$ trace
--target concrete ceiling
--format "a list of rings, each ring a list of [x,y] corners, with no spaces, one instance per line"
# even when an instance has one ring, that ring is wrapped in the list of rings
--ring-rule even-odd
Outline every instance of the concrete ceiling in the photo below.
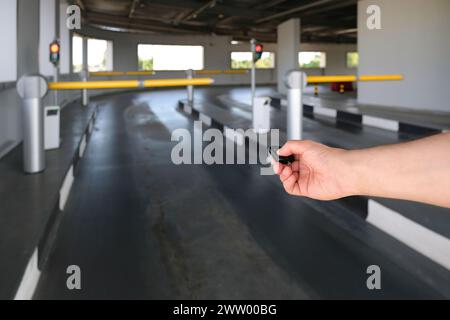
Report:
[[[261,41],[270,42],[276,42],[277,33],[276,28],[278,24],[292,17],[300,17],[302,22],[302,41],[314,42],[356,43],[357,13],[357,0],[199,0],[73,0],[72,2],[79,5],[82,9],[84,22],[89,25],[119,31],[180,34],[212,34],[232,36],[236,40],[247,40],[253,37]]]

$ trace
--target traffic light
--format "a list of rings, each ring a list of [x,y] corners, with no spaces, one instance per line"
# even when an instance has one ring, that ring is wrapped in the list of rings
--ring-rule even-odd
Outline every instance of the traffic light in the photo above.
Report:
[[[60,46],[59,41],[55,40],[50,45],[50,62],[56,66],[59,64],[60,56]]]
[[[263,45],[259,43],[256,43],[255,46],[254,60],[255,64],[259,59],[261,59],[263,52]]]

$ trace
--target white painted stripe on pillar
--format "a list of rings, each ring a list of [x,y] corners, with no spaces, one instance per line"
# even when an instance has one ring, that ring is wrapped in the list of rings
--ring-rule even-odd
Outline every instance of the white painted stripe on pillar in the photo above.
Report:
[[[200,113],[199,116],[199,120],[203,122],[205,125],[210,126],[212,125],[212,119],[208,116],[202,113]]]
[[[41,273],[38,268],[38,248],[36,247],[27,265],[20,284],[18,289],[15,295],[14,300],[30,300],[32,299],[40,277]]]
[[[399,130],[399,123],[398,121],[381,118],[365,115],[363,115],[363,120],[362,118],[363,125],[366,125],[383,129],[398,132]]]
[[[321,107],[315,106],[314,105],[313,110],[314,114],[316,114],[324,116],[336,118],[337,116],[337,110],[328,108]]]
[[[87,144],[86,135],[83,135],[80,145],[79,150],[79,158],[82,158],[84,154],[86,147]]]
[[[420,253],[425,256],[444,267],[450,270],[450,239],[447,238],[409,219],[393,210],[382,205],[374,200],[370,199],[368,205],[368,216],[367,221],[378,228]]]
[[[64,179],[64,181],[60,190],[59,208],[62,212],[64,209],[69,196],[74,179],[73,172],[73,166],[71,166],[66,175]]]

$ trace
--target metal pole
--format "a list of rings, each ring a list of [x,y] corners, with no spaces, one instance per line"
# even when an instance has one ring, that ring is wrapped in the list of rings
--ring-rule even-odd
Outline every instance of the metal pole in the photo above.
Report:
[[[187,88],[187,94],[188,104],[191,106],[193,106],[194,98],[194,89],[193,85],[188,85]],[[187,70],[187,77],[188,79],[192,79],[193,77],[193,73],[194,73],[192,69],[188,69],[190,70]]]
[[[54,82],[58,82],[59,80],[59,67],[55,65],[54,67],[54,71],[53,80]],[[54,91],[54,105],[56,106],[60,105],[58,103],[58,92],[56,91]]]
[[[54,36],[55,40],[58,40],[58,44],[59,42],[61,32],[60,23],[60,13],[61,9],[59,3],[59,1],[57,1],[55,6],[54,7],[54,19],[55,17],[54,24],[55,33]],[[58,83],[59,79],[59,63],[58,61],[58,65],[54,65],[54,72],[53,81]],[[58,93],[55,89],[54,93],[54,102],[55,106],[59,106],[58,99]]]
[[[254,113],[255,100],[256,82],[256,68],[254,59],[255,57],[255,53],[256,41],[255,39],[251,39],[250,43],[251,45],[252,58],[251,71],[251,99],[252,113]]]
[[[17,90],[19,95],[22,99],[22,116],[23,138],[23,164],[24,172],[30,174],[42,172],[45,168],[45,163],[44,124],[44,113],[42,99],[47,92],[48,87],[46,79],[39,75],[23,76],[17,83]]]
[[[84,106],[88,106],[89,104],[89,98],[88,91],[87,89],[83,89],[82,92],[82,105]],[[83,82],[87,82],[88,80],[88,74],[89,74],[87,70],[84,70],[80,73],[81,79]],[[55,91],[57,91],[56,89]]]
[[[287,73],[285,80],[285,84],[288,89],[288,96],[287,119],[287,136],[288,140],[298,140],[302,139],[302,126],[303,110],[302,95],[303,89],[306,83],[306,74],[298,70],[292,70]]]
[[[89,74],[88,57],[88,39],[85,37],[83,37],[83,69],[80,75],[82,80],[82,81],[87,82]],[[82,105],[86,107],[89,103],[88,89],[83,89],[82,92]]]

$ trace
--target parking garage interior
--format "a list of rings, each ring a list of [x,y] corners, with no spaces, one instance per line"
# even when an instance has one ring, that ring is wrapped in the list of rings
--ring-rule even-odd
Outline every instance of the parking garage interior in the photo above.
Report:
[[[406,199],[365,195],[353,195],[327,201],[289,195],[271,168],[269,147],[276,137],[280,146],[291,140],[311,141],[343,150],[365,149],[448,135],[450,127],[450,37],[450,1],[446,0],[109,0],[1,0],[0,5],[0,32],[3,42],[0,61],[0,300],[88,300],[92,299],[249,300],[360,299],[448,299],[450,295],[450,208]],[[173,160],[180,131],[193,139],[182,163]],[[204,157],[212,138],[206,139],[207,131],[221,139],[210,163]],[[255,144],[262,162],[248,162]],[[236,158],[239,150],[244,152],[244,162]],[[227,148],[235,150],[230,159]]]

